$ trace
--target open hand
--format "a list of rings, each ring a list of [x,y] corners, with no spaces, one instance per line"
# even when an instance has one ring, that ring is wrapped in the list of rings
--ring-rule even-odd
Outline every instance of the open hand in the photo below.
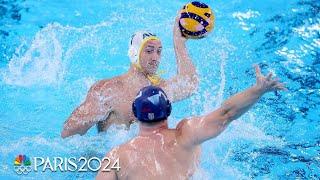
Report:
[[[255,70],[256,74],[256,86],[260,92],[261,91],[263,93],[280,90],[287,90],[284,84],[284,83],[279,82],[279,78],[273,78],[273,73],[271,72],[269,72],[267,76],[264,76],[261,72],[260,68],[258,65],[254,65]]]

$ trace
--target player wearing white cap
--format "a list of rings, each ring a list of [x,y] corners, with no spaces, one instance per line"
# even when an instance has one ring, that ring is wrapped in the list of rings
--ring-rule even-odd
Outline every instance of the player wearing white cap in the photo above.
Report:
[[[174,102],[188,97],[197,90],[198,83],[198,79],[195,68],[188,54],[185,44],[187,39],[182,36],[178,24],[178,19],[177,17],[173,30],[174,47],[177,65],[177,74],[170,79],[166,80],[161,79],[157,72],[160,61],[162,50],[162,45],[160,40],[155,34],[145,31],[138,32],[133,35],[129,43],[129,50],[128,54],[131,61],[131,66],[127,73],[121,75],[110,79],[101,80],[95,83],[90,89],[84,102],[73,111],[71,115],[64,124],[61,134],[63,138],[77,134],[84,135],[88,129],[97,123],[98,131],[105,131],[111,124],[125,124],[128,128],[135,118],[131,110],[131,106],[136,94],[141,88],[151,84],[163,88],[171,102]]]

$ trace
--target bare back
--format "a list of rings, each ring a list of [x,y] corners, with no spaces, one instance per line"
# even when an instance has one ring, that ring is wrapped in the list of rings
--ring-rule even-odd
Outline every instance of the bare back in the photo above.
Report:
[[[200,152],[200,146],[195,146],[194,148],[190,149],[185,148],[179,144],[177,138],[178,134],[178,130],[174,129],[165,129],[147,136],[138,136],[127,143],[114,150],[113,158],[119,157],[119,159],[121,170],[117,174],[117,179],[168,179],[166,180],[173,179],[175,180],[180,179],[186,179],[192,175],[198,163]]]

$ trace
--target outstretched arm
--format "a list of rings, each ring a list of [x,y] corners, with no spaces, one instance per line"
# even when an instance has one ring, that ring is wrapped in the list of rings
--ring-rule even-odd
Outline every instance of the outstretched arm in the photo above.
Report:
[[[246,112],[266,93],[271,91],[282,90],[286,90],[283,83],[281,83],[276,79],[272,79],[272,73],[269,73],[266,78],[261,74],[259,66],[255,66],[256,74],[256,84],[244,91],[233,96],[224,102],[222,106],[216,110],[204,116],[191,118],[188,120],[184,120],[180,126],[178,124],[181,135],[180,139],[183,144],[189,147],[193,146],[198,145],[207,140],[215,137],[219,135],[227,126],[231,122],[239,117]]]
[[[99,121],[107,119],[107,118],[112,110],[111,106],[109,104],[105,98],[102,98],[99,88],[99,82],[91,87],[89,91],[85,101],[78,107],[73,111],[71,115],[64,124],[63,129],[61,133],[61,137],[63,138],[77,134],[78,134],[82,135],[86,133],[89,128],[90,128]]]
[[[183,37],[179,28],[180,12],[175,21],[175,24],[173,30],[174,49],[175,51],[177,66],[177,75],[170,79],[166,81],[162,87],[167,94],[170,100],[173,102],[184,99],[189,96],[196,91],[199,83],[198,78],[195,67],[189,55],[188,54],[187,49],[185,44],[187,39]]]

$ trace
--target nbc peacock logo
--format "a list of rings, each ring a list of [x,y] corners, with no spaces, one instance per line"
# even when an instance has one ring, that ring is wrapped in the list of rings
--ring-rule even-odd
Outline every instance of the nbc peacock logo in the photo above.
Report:
[[[19,155],[15,158],[14,163],[14,169],[16,173],[20,175],[22,174],[26,175],[27,174],[32,170],[31,166],[31,162],[29,157],[25,155]]]

